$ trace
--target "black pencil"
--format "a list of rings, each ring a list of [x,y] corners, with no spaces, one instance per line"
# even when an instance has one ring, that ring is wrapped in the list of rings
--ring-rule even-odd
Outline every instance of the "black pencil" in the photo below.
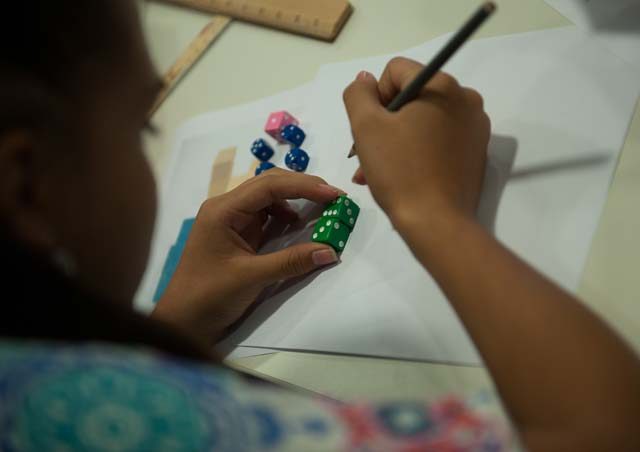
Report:
[[[416,98],[422,89],[430,80],[436,74],[437,74],[451,57],[487,19],[496,9],[496,4],[490,1],[483,4],[447,43],[444,47],[420,72],[413,81],[392,100],[386,107],[388,111],[394,112],[398,110],[407,103]],[[348,156],[350,159],[355,153],[355,146],[352,146],[351,150]]]

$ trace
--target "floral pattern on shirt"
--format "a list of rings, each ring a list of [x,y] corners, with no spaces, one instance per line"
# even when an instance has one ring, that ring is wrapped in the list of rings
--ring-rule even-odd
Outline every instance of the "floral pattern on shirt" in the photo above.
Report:
[[[432,405],[416,402],[397,402],[378,405],[362,404],[340,404],[312,398],[279,388],[254,383],[227,369],[173,358],[150,351],[99,344],[78,345],[70,344],[2,342],[0,346],[0,451],[7,451],[305,451],[442,451],[449,452],[506,450],[506,435],[500,426],[475,412],[456,399],[447,399]]]

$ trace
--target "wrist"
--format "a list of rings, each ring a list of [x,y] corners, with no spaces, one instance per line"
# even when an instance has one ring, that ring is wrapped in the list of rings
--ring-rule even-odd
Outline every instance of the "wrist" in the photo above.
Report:
[[[196,313],[184,306],[176,306],[176,303],[171,300],[167,300],[166,296],[159,300],[155,308],[151,313],[151,317],[155,319],[172,325],[181,330],[187,335],[207,346],[213,345],[221,335],[224,328],[220,327],[207,316],[202,313]]]
[[[401,208],[393,212],[390,216],[391,222],[419,260],[426,266],[436,250],[456,243],[461,235],[470,226],[479,226],[475,218],[459,209],[443,204],[425,204],[421,207]]]

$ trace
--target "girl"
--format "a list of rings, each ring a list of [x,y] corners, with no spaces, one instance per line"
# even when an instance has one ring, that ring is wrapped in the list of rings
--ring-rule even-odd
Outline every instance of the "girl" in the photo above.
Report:
[[[417,99],[397,113],[388,113],[383,106],[420,70],[420,64],[404,59],[391,60],[380,80],[363,71],[343,94],[361,164],[353,182],[365,184],[419,261],[437,281],[465,325],[488,366],[513,423],[512,433],[453,398],[429,406],[418,401],[370,407],[332,404],[251,382],[220,365],[208,349],[242,315],[265,286],[337,262],[336,253],[322,244],[308,243],[258,257],[263,225],[270,216],[293,222],[298,218],[286,200],[302,198],[324,204],[344,192],[319,178],[275,169],[203,204],[176,274],[150,319],[133,312],[131,299],[145,267],[155,213],[155,186],[139,142],[146,114],[161,86],[145,48],[134,4],[125,0],[33,0],[4,6],[0,63],[0,244],[2,251],[3,313],[0,320],[0,449],[5,450],[364,450],[501,450],[519,441],[530,451],[639,450],[640,440],[635,423],[640,407],[640,364],[635,354],[607,327],[574,298],[535,272],[487,233],[474,219],[484,170],[490,126],[479,94],[440,73]]]

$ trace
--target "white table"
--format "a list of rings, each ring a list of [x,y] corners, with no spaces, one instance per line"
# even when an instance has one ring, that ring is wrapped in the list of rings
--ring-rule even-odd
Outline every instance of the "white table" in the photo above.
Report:
[[[158,176],[162,175],[176,127],[187,118],[205,112],[255,100],[311,81],[319,66],[326,63],[392,52],[410,47],[455,29],[468,14],[472,3],[466,0],[350,0],[356,9],[345,28],[333,44],[234,21],[171,95],[155,116],[155,121],[164,133],[148,141],[148,153]],[[304,353],[280,352],[267,355],[238,359],[235,364],[298,386],[342,400],[367,399],[380,400],[405,397],[430,399],[446,393],[471,394],[480,389],[493,387],[485,369],[436,364]],[[636,110],[600,225],[592,246],[579,294],[636,347],[640,347],[640,244],[640,114]],[[152,53],[161,72],[168,67],[209,19],[207,15],[178,8],[152,3],[144,5],[143,19]],[[503,0],[499,2],[499,12],[478,35],[491,36],[562,26],[570,23],[541,0]],[[280,61],[278,54],[289,54],[289,61]]]

